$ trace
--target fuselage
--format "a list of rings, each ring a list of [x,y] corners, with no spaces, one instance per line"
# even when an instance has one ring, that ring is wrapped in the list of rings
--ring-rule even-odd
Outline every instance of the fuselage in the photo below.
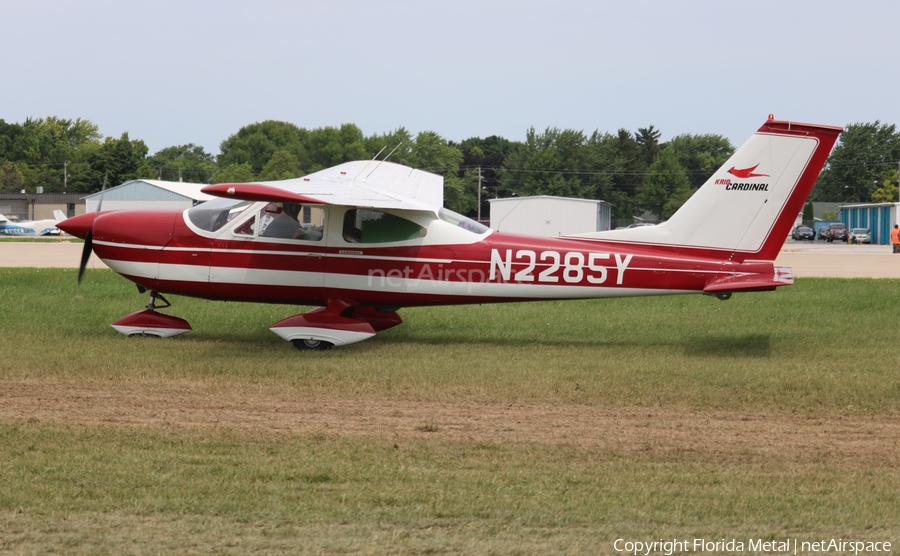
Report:
[[[719,254],[688,248],[645,246],[599,239],[543,238],[495,232],[448,211],[395,214],[343,206],[311,205],[301,217],[306,237],[268,237],[264,222],[272,217],[272,204],[221,200],[184,211],[118,211],[78,217],[92,220],[93,250],[110,268],[149,290],[208,299],[323,306],[337,298],[357,305],[400,308],[413,306],[697,293],[714,282],[752,275],[773,276],[772,262],[735,262]],[[364,237],[354,237],[360,226]]]

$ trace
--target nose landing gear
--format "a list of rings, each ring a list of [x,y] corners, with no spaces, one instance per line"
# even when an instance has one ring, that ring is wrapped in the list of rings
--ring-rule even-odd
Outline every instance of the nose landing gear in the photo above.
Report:
[[[127,336],[146,336],[169,337],[188,332],[192,330],[190,324],[184,319],[157,312],[157,309],[167,308],[172,305],[163,295],[152,290],[150,300],[145,310],[126,315],[115,322],[111,325],[115,330]],[[157,304],[158,299],[162,304]]]

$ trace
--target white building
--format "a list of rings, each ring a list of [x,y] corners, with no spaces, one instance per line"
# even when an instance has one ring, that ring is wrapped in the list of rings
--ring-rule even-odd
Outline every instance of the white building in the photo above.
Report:
[[[208,184],[200,184],[144,179],[128,181],[118,186],[85,197],[86,207],[86,212],[96,212],[101,198],[103,211],[124,209],[181,208],[189,208],[197,204],[215,198],[199,191]]]
[[[532,197],[514,197],[498,199],[490,199],[490,228],[499,231],[548,237],[602,231],[610,229],[611,215],[611,204],[603,201],[551,196],[534,196]]]

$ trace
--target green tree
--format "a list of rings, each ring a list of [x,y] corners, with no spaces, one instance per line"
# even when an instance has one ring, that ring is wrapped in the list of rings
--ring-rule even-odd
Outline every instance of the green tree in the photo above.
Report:
[[[459,177],[459,165],[463,159],[463,155],[459,148],[448,143],[445,139],[435,132],[431,131],[426,131],[418,133],[413,146],[407,157],[407,163],[412,167],[443,175],[444,181],[444,206],[458,212],[466,213],[475,207],[475,184],[468,180]]]
[[[585,177],[587,172],[594,170],[591,160],[591,152],[586,148],[587,140],[583,132],[569,129],[548,128],[544,133],[538,133],[531,127],[526,134],[526,140],[507,156],[507,165],[501,177],[503,187],[519,195],[549,195],[579,198],[592,198],[596,190]]]
[[[0,118],[0,161],[17,161],[14,151],[18,138],[22,131],[21,126],[15,122],[11,124]]]
[[[210,179],[210,183],[245,183],[255,181],[256,178],[249,163],[242,163],[240,164],[231,164],[216,171]]]
[[[873,196],[875,189],[892,175],[900,158],[900,135],[893,124],[889,125],[876,121],[872,123],[858,123],[848,125],[840,136],[839,143],[832,153],[811,194],[812,200],[850,203],[859,202],[868,202]]]
[[[196,183],[206,183],[217,169],[215,157],[204,150],[202,146],[190,144],[164,148],[153,155],[146,158],[140,168],[139,173],[141,177],[171,181],[186,181]]]
[[[372,135],[364,140],[364,144],[368,158],[377,157],[380,161],[389,156],[388,160],[399,163],[405,164],[409,165],[409,158],[414,145],[414,141],[410,132],[405,127],[400,127],[389,133]]]
[[[0,165],[0,191],[4,192],[17,193],[25,188],[25,176],[23,170],[20,166],[24,166],[27,172],[27,166],[20,163],[6,162]]]
[[[139,177],[139,171],[148,152],[146,144],[141,140],[131,140],[125,131],[119,139],[107,137],[99,148],[90,153],[87,160],[90,170],[76,179],[70,180],[70,190],[85,192],[94,192],[99,191],[106,176],[108,176],[108,185],[113,186]]]
[[[898,169],[893,169],[890,176],[883,181],[881,186],[873,192],[872,201],[878,203],[898,202]]]
[[[217,160],[220,168],[225,168],[233,164],[249,164],[254,174],[260,174],[275,152],[280,150],[289,152],[297,158],[302,168],[307,169],[309,165],[305,142],[309,134],[307,130],[287,122],[269,120],[245,126],[220,144],[221,153]]]
[[[617,187],[615,183],[615,175],[621,171],[625,164],[619,155],[619,142],[617,137],[607,133],[601,133],[595,130],[585,144],[587,165],[584,169],[582,179],[591,191],[590,198],[607,201],[613,205],[613,211],[621,205],[631,217],[631,195]]]
[[[295,155],[289,151],[279,150],[274,153],[258,177],[259,181],[269,181],[289,179],[303,176],[305,173],[300,167],[300,163]]]
[[[725,163],[735,150],[728,139],[722,136],[712,134],[698,135],[685,134],[674,137],[665,147],[674,151],[680,164],[689,178],[692,187],[697,188],[703,185],[715,171]]]
[[[667,148],[662,150],[657,159],[651,166],[640,187],[638,194],[638,201],[643,208],[665,219],[672,215],[689,196],[692,192],[689,179],[678,161],[677,154],[672,150]]]
[[[87,143],[98,143],[101,137],[97,126],[90,121],[81,119],[71,120],[52,117],[44,119],[27,119],[21,127],[21,132],[18,136],[14,149],[17,160],[34,164],[62,163],[75,158],[78,148]]]
[[[634,185],[631,181],[635,179],[636,168],[642,168],[639,146],[629,132],[621,130],[618,136],[594,131],[589,137],[580,131],[551,128],[539,135],[532,127],[528,132],[524,143],[516,144],[506,158],[506,166],[501,176],[503,188],[520,195],[551,195],[605,200],[613,205],[613,219],[632,218]]]
[[[803,224],[809,227],[813,227],[814,221],[814,211],[812,202],[807,202],[804,206],[802,216],[802,220]]]
[[[697,190],[689,186],[682,184],[674,189],[671,195],[666,202],[663,208],[662,219],[669,219]]]
[[[658,141],[662,133],[651,125],[649,128],[638,128],[638,132],[635,135],[635,140],[638,145],[640,155],[646,165],[652,165],[663,148]]]
[[[412,167],[436,173],[457,172],[459,165],[463,159],[462,152],[455,146],[450,145],[445,139],[435,132],[431,131],[424,131],[417,134],[411,150],[407,157],[407,163]]]
[[[90,121],[81,119],[72,120],[53,117],[42,119],[27,119],[17,130],[5,129],[7,140],[0,140],[8,154],[8,159],[17,162],[27,163],[33,171],[24,172],[26,189],[33,191],[38,185],[48,192],[63,190],[69,182],[68,175],[73,175],[72,165],[76,166],[74,174],[79,174],[78,169],[100,145],[100,136],[97,126]]]
[[[491,136],[484,139],[475,137],[464,140],[457,146],[463,154],[463,160],[461,165],[462,175],[460,176],[473,191],[473,203],[477,203],[478,196],[479,168],[481,173],[481,214],[482,218],[489,213],[489,199],[501,196],[501,170],[505,164],[507,156],[516,148],[516,144],[499,136]],[[478,207],[473,204],[472,208],[466,214],[472,217],[478,216]]]
[[[637,209],[637,194],[642,180],[652,162],[646,162],[640,154],[640,146],[630,131],[619,128],[613,144],[614,156],[613,162],[607,167],[611,173],[612,189],[614,194],[603,199],[613,203],[612,213],[613,223],[620,222],[627,222],[632,221]]]
[[[365,146],[365,139],[361,130],[355,124],[344,124],[339,128],[327,127],[311,130],[305,140],[305,147],[309,161],[309,166],[305,168],[307,173],[313,172],[340,164],[344,162],[372,158]]]

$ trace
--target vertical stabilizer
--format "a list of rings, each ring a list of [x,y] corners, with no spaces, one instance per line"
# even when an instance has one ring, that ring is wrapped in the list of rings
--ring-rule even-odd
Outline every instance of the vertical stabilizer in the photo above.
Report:
[[[837,127],[795,123],[770,119],[713,174],[701,188],[667,221],[657,226],[607,232],[589,235],[598,239],[633,242],[703,251],[702,255],[735,260],[774,260],[788,235],[792,224],[801,210],[842,129]]]

